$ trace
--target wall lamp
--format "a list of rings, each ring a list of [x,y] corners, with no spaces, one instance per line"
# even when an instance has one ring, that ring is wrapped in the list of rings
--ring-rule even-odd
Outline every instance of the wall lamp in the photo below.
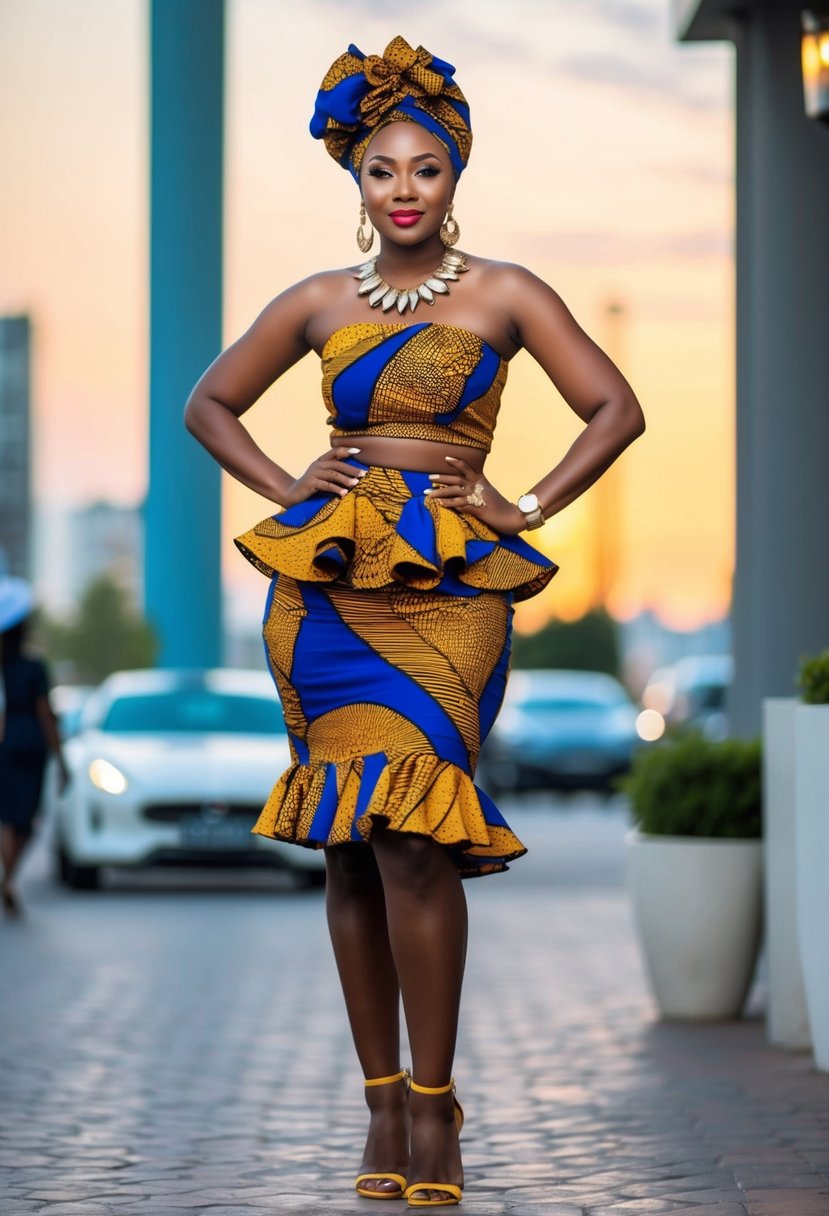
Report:
[[[829,17],[816,15],[808,10],[801,13],[801,52],[805,110],[808,117],[829,123]]]

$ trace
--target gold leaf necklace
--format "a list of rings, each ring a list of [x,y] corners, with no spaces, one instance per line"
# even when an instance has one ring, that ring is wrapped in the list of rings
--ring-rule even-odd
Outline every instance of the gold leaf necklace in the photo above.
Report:
[[[396,305],[398,312],[402,315],[408,307],[412,312],[422,299],[433,306],[436,294],[449,294],[448,281],[458,281],[458,276],[469,269],[465,254],[460,251],[447,249],[439,267],[422,282],[407,288],[396,288],[387,283],[377,271],[376,266],[379,254],[360,266],[359,270],[353,277],[361,282],[356,292],[360,296],[368,295],[368,301],[371,307],[381,306],[384,313]]]

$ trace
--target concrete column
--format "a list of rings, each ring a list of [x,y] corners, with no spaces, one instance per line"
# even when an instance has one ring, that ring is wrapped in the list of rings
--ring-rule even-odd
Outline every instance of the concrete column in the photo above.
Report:
[[[801,84],[799,0],[781,0],[755,7],[736,20],[737,73],[737,554],[732,614],[736,679],[730,705],[733,734],[745,736],[760,732],[763,696],[796,696],[794,679],[800,655],[829,647],[829,263],[829,128],[805,117]]]
[[[222,662],[220,542],[220,468],[183,427],[183,407],[194,382],[221,350],[224,0],[151,0],[150,375],[149,489],[145,509],[145,612],[162,636],[161,667],[215,665]]]

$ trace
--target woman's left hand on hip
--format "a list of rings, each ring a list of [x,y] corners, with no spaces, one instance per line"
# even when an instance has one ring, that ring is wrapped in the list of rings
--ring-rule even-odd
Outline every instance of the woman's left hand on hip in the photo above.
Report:
[[[478,472],[462,458],[446,456],[449,472],[430,475],[432,487],[425,493],[442,507],[448,507],[459,512],[471,514],[498,532],[508,535],[515,535],[526,527],[526,519],[515,503],[510,502],[490,483],[482,472]]]

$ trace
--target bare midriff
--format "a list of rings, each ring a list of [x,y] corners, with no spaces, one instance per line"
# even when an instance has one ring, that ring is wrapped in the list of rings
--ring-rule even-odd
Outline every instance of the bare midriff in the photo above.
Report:
[[[449,456],[458,457],[466,462],[477,472],[482,472],[487,453],[479,448],[429,440],[394,438],[365,435],[349,435],[345,437],[331,437],[331,448],[346,447],[361,449],[355,458],[364,464],[427,473],[437,473],[452,469],[444,457]]]

